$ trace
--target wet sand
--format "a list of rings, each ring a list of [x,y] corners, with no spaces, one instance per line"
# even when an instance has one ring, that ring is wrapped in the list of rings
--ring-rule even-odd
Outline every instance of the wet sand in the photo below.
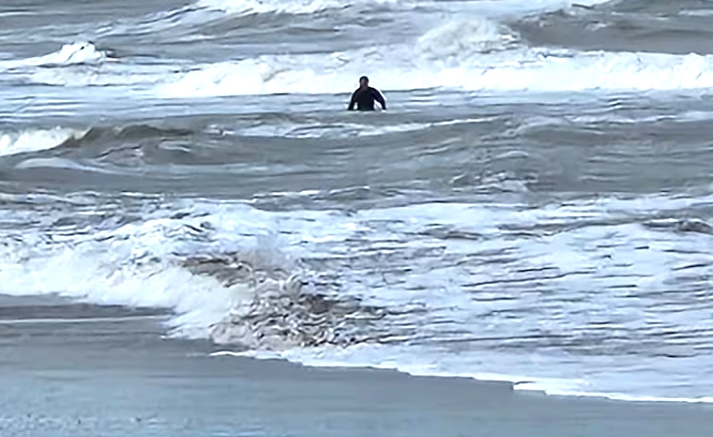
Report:
[[[259,361],[245,358],[208,356],[217,348],[205,342],[163,339],[165,315],[125,310],[119,307],[103,308],[27,298],[2,298],[0,306],[0,380],[0,436],[244,436],[430,436],[648,436],[706,436],[713,424],[713,406],[631,403],[585,399],[547,397],[541,394],[514,392],[508,384],[479,382],[470,379],[413,377],[385,370],[309,368],[278,361]],[[64,319],[50,317],[61,309]]]

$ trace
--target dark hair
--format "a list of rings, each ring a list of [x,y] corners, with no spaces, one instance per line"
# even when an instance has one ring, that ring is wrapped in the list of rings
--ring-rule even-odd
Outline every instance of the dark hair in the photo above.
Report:
[[[359,81],[362,82],[360,81],[364,81],[368,82],[369,80],[370,79],[366,76],[361,76],[363,77],[360,77]]]

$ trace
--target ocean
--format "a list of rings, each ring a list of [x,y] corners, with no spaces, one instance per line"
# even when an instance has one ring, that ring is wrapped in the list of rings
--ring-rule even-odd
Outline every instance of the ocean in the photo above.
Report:
[[[713,3],[701,0],[465,0],[95,0],[3,0],[0,9],[0,348],[0,431],[3,435],[310,436],[482,435],[503,436],[707,435],[713,420],[713,136]],[[362,74],[386,97],[387,111],[353,112],[345,110]]]

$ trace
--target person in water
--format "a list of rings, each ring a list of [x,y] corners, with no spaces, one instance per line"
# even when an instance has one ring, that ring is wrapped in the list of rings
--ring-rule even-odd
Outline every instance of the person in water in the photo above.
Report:
[[[354,110],[355,105],[356,103],[356,109],[360,111],[374,111],[374,101],[379,102],[383,110],[386,110],[386,106],[385,99],[379,91],[369,86],[369,78],[363,75],[360,79],[360,86],[352,95],[348,108],[348,110]]]

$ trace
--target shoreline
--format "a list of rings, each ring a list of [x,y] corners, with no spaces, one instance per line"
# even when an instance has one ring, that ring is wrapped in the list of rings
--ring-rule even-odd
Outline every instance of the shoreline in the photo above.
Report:
[[[180,436],[246,435],[265,436],[410,436],[498,436],[503,437],[558,436],[627,437],[631,435],[662,436],[704,436],[713,423],[713,404],[651,403],[553,396],[538,392],[517,391],[507,382],[487,382],[460,377],[414,376],[394,370],[342,367],[311,367],[283,360],[228,356],[210,356],[220,348],[205,341],[163,339],[164,329],[157,320],[138,315],[102,320],[100,316],[75,324],[67,313],[62,323],[44,320],[0,324],[0,404],[0,431],[1,435],[71,437],[87,435]]]
[[[393,367],[381,367],[374,365],[319,364],[315,365],[308,364],[282,357],[266,356],[262,356],[258,353],[250,352],[236,352],[223,349],[210,353],[211,357],[230,357],[242,359],[253,359],[259,361],[274,361],[283,362],[306,368],[354,370],[361,369],[392,372],[416,378],[434,378],[471,380],[477,383],[490,384],[500,384],[508,386],[513,393],[540,395],[553,398],[597,400],[637,404],[662,404],[685,405],[709,405],[713,410],[713,397],[686,398],[660,397],[648,395],[629,395],[616,392],[609,393],[595,392],[549,392],[545,389],[526,388],[518,388],[518,386],[526,386],[537,383],[536,378],[520,381],[508,380],[507,375],[503,375],[498,379],[479,378],[475,376],[444,374],[413,373]]]

